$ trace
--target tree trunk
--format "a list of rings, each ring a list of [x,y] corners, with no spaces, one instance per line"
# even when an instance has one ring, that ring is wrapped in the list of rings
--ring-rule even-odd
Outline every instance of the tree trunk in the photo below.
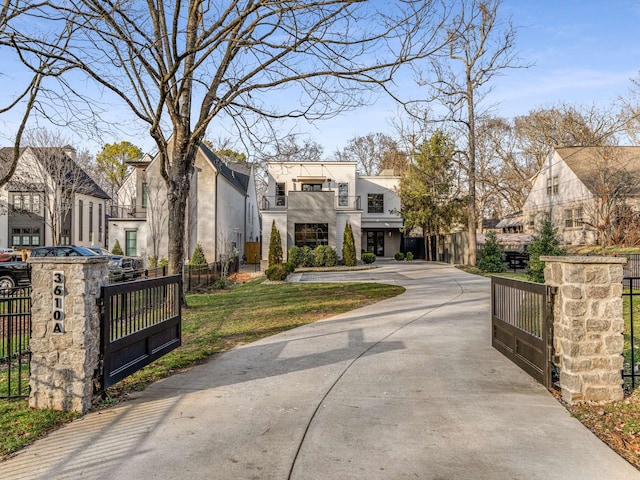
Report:
[[[467,80],[468,133],[468,146],[469,150],[468,173],[469,182],[468,203],[467,207],[468,211],[468,231],[469,235],[468,244],[468,265],[475,266],[477,259],[477,239],[476,230],[477,226],[476,209],[476,157],[474,96],[473,88],[468,73]]]

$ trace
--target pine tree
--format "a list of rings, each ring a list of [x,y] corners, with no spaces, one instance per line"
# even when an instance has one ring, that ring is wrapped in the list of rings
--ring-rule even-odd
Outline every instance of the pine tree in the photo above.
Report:
[[[544,220],[541,224],[539,231],[533,238],[532,242],[528,249],[529,259],[527,270],[528,279],[533,282],[544,283],[544,269],[545,263],[540,260],[540,256],[551,255],[563,255],[567,252],[560,246],[560,241],[557,235],[557,231],[550,220]]]
[[[345,228],[343,237],[342,256],[343,264],[346,266],[355,266],[357,261],[356,255],[355,244],[352,228],[349,222],[347,222]]]
[[[269,267],[278,263],[282,263],[283,255],[282,245],[281,238],[280,234],[275,224],[275,220],[273,220],[270,239],[269,248],[269,257],[268,255]]]
[[[503,259],[503,251],[497,240],[497,235],[495,231],[491,231],[487,233],[485,242],[481,248],[479,254],[478,268],[484,272],[491,272],[495,273],[504,272],[506,269],[506,265]]]
[[[207,265],[207,262],[201,243],[198,242],[196,246],[189,262],[190,265],[195,266],[203,265]]]
[[[112,249],[112,253],[115,255],[124,255],[124,253],[120,245],[118,240],[116,240]]]

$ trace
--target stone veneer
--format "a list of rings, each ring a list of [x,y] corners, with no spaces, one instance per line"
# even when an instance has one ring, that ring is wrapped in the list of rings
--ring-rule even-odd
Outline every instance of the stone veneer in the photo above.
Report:
[[[90,409],[93,397],[93,375],[98,366],[100,350],[100,314],[96,300],[100,294],[100,287],[108,283],[107,257],[44,257],[28,259],[32,269],[32,301],[31,368],[29,405],[33,408],[46,408],[84,413]],[[65,275],[65,290],[63,294],[64,318],[64,333],[54,333],[53,306],[53,271],[63,271]]]
[[[555,362],[560,370],[560,383],[562,398],[569,404],[584,402],[606,402],[623,399],[621,371],[623,367],[623,347],[622,286],[624,258],[579,256],[540,256],[545,263],[545,284],[557,288],[554,307],[553,339],[555,352]]]

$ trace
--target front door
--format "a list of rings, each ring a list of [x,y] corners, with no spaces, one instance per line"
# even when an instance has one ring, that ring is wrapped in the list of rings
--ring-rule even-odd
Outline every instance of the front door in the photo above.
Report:
[[[373,253],[377,256],[384,256],[384,231],[367,231],[367,252]]]

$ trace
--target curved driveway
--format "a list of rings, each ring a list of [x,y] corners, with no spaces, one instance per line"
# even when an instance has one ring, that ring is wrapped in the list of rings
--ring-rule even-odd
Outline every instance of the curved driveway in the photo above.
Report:
[[[398,297],[258,341],[213,357],[210,362],[152,385],[135,399],[105,411],[94,412],[48,436],[0,466],[0,478],[173,479],[491,479],[598,479],[640,479],[640,473],[610,450],[569,414],[551,395],[490,346],[489,283],[485,278],[469,275],[447,265],[421,262],[392,262],[370,271],[294,275],[296,281],[366,280],[400,284],[408,290]]]

